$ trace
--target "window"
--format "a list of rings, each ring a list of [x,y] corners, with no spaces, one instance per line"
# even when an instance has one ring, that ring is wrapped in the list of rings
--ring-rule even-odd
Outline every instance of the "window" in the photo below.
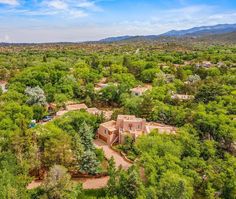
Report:
[[[132,130],[132,124],[129,124],[129,129]]]
[[[106,129],[105,128],[104,134],[108,135],[106,134],[108,134],[108,130]]]

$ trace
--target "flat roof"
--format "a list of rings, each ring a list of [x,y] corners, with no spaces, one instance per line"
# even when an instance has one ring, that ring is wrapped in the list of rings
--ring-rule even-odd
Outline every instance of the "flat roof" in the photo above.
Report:
[[[167,125],[160,123],[152,122],[148,122],[150,123],[146,123],[146,127],[149,132],[150,132],[155,129],[158,129],[160,133],[164,133],[164,132],[168,133],[175,134],[177,130],[177,127],[173,126]]]
[[[116,121],[112,120],[101,124],[100,125],[106,128],[110,131],[112,132],[117,130],[116,125]]]
[[[136,116],[134,115],[118,115],[117,119],[121,119],[130,120],[136,119]]]
[[[71,104],[66,106],[66,109],[70,111],[70,110],[74,110],[87,109],[87,107],[84,103],[82,104]]]
[[[88,108],[87,111],[88,113],[95,114],[100,114],[103,112],[97,108],[93,107],[95,108]]]

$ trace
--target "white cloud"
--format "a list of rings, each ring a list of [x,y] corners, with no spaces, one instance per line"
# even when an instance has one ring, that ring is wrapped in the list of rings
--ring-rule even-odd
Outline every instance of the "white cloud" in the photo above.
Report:
[[[139,35],[160,34],[173,29],[184,29],[191,28],[195,26],[210,25],[221,23],[235,23],[236,14],[236,10],[224,11],[214,6],[204,5],[199,5],[183,6],[177,9],[161,10],[156,10],[155,14],[150,14],[143,18],[139,17],[125,20],[122,21],[119,17],[115,18],[112,14],[110,19],[88,17],[86,19],[76,20],[87,16],[96,10],[93,9],[96,8],[99,0],[44,0],[44,3],[38,5],[37,9],[31,10],[15,8],[0,10],[2,16],[12,13],[25,17],[17,19],[17,24],[15,24],[13,19],[11,24],[8,19],[4,26],[3,19],[0,25],[0,40],[5,41],[9,39],[14,42],[46,42],[69,41],[76,41],[95,40],[110,36],[131,35]],[[40,17],[38,18],[33,16],[47,16],[45,20]]]
[[[102,9],[96,5],[95,1],[85,0],[76,0],[78,1],[74,1],[74,5],[80,8],[82,8],[95,11],[102,11]]]
[[[88,13],[87,13],[82,10],[71,10],[67,13],[73,18],[80,18],[88,16]]]
[[[45,1],[45,4],[48,4],[46,5],[55,9],[63,10],[68,9],[68,6],[66,2],[59,0],[54,0],[50,1]]]
[[[80,18],[88,16],[90,11],[99,11],[103,10],[99,8],[94,1],[86,0],[43,0],[41,4],[41,8],[35,11],[36,10],[27,12],[31,14],[31,15],[35,13],[37,15],[63,15],[64,17],[75,18]]]
[[[13,6],[19,5],[19,1],[17,0],[0,0],[0,4],[5,4]]]
[[[78,2],[77,5],[78,7],[85,8],[91,8],[95,6],[95,3],[91,1],[83,0],[79,0],[81,1],[76,1]]]

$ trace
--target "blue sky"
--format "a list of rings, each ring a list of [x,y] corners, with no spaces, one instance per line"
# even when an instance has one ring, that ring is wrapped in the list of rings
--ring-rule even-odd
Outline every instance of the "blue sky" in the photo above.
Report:
[[[210,25],[221,23],[236,23],[236,0],[0,0],[0,42],[47,42],[70,41],[78,41],[95,40],[110,36],[131,35],[139,35],[158,34],[163,33],[172,29],[187,29],[195,26]]]

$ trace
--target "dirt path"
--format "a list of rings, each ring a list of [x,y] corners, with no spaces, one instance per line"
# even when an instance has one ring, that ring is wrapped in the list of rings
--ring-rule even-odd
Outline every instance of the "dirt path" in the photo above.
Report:
[[[100,148],[102,148],[104,151],[106,158],[109,159],[112,157],[114,157],[116,168],[119,168],[120,164],[121,165],[123,169],[128,169],[132,164],[126,161],[121,155],[110,148],[107,144],[102,141],[97,139],[98,140],[94,140],[94,143],[95,147]],[[104,176],[106,177],[96,178],[87,178],[73,179],[74,182],[79,182],[83,184],[83,188],[86,189],[100,189],[106,187],[107,183],[109,179],[109,176]],[[27,189],[33,189],[37,188],[42,185],[42,181],[35,181],[37,180],[33,181],[27,186]]]
[[[105,188],[108,182],[109,178],[108,176],[104,176],[106,177],[96,178],[84,178],[76,179],[72,179],[73,181],[78,183],[82,183],[83,189],[98,189]],[[28,190],[34,189],[40,187],[42,184],[42,180],[35,180],[31,182],[27,187]]]
[[[106,158],[109,159],[112,157],[114,157],[116,168],[119,168],[120,164],[121,165],[123,169],[128,169],[132,164],[128,162],[118,153],[113,150],[104,142],[101,140],[98,139],[94,140],[94,143],[95,147],[103,149],[105,154]]]
[[[91,178],[83,179],[75,179],[74,181],[78,182],[82,182],[83,184],[83,189],[98,189],[105,188],[107,185],[109,178],[109,176],[104,176],[106,177],[97,178],[93,178],[89,179]]]
[[[98,140],[94,140],[94,143],[95,147],[100,148],[102,148],[104,151],[106,158],[109,159],[112,157],[114,157],[116,168],[119,168],[120,164],[121,165],[123,169],[128,169],[132,164],[126,161],[121,155],[110,148],[107,144],[102,141],[97,139]],[[104,176],[106,177],[96,178],[87,178],[73,179],[74,182],[79,182],[83,184],[83,188],[86,189],[100,189],[106,187],[107,183],[109,179],[109,176]],[[37,180],[33,181],[27,186],[27,189],[33,189],[38,187],[42,185],[42,181],[35,181]]]

